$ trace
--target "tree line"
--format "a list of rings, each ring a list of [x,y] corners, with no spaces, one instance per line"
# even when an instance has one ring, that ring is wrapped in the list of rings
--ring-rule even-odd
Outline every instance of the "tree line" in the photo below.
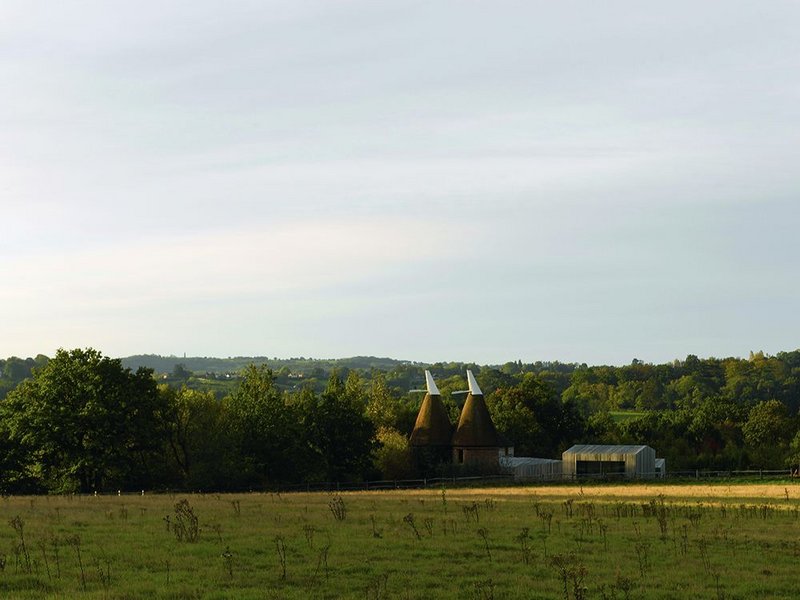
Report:
[[[203,378],[197,378],[181,364],[159,378],[147,367],[129,368],[91,348],[58,351],[53,358],[0,360],[0,383],[6,394],[0,402],[0,489],[7,493],[150,489],[231,490],[258,489],[288,483],[413,477],[453,472],[454,465],[417,465],[407,443],[421,400],[425,365],[403,362],[385,371],[367,363],[362,367],[321,369],[304,381],[292,380],[286,364],[277,373],[263,364],[245,366],[228,387],[203,389]],[[787,468],[800,462],[799,410],[800,406],[800,350],[769,356],[757,352],[746,359],[692,357],[659,366],[636,360],[622,367],[518,361],[492,367],[455,363],[430,364],[453,423],[457,421],[465,387],[464,368],[475,371],[497,429],[522,455],[555,458],[572,443],[646,443],[667,459],[668,470],[767,468]]]

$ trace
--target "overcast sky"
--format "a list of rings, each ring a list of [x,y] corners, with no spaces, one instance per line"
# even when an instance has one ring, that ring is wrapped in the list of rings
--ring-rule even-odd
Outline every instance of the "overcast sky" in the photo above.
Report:
[[[138,353],[336,357],[376,355],[422,361],[459,360],[483,363],[547,360],[599,363],[662,362],[687,356],[746,356],[751,349],[773,353],[800,347],[800,277],[800,5],[796,2],[408,1],[62,1],[3,0],[0,14],[0,356],[51,354],[58,348],[92,346],[113,357]]]

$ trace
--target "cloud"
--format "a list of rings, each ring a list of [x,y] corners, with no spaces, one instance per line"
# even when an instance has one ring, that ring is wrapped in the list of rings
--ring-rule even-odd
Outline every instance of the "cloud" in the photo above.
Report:
[[[9,0],[0,7],[0,209],[0,300],[12,315],[0,327],[8,352],[101,341],[104,349],[154,351],[174,343],[219,352],[242,353],[268,339],[276,352],[341,354],[352,348],[413,357],[427,327],[441,331],[438,359],[467,347],[472,336],[463,323],[480,316],[482,348],[501,359],[504,347],[518,359],[528,347],[544,360],[583,347],[600,354],[666,337],[687,343],[718,340],[721,320],[713,307],[759,325],[764,339],[780,340],[788,329],[778,316],[785,298],[796,295],[791,259],[799,250],[791,229],[797,218],[800,98],[796,3],[778,2],[765,7],[748,1],[607,6],[592,2],[509,1],[494,5],[458,2],[224,2],[53,3]],[[763,308],[755,310],[745,290],[766,289]],[[478,289],[463,296],[465,280]]]
[[[341,218],[321,221],[313,219],[258,229],[227,227],[215,234],[178,234],[171,238],[76,249],[66,254],[14,259],[6,262],[4,276],[16,283],[0,290],[0,296],[13,312],[29,313],[34,305],[43,311],[57,298],[61,314],[83,314],[160,308],[170,304],[229,301],[238,297],[277,297],[286,293],[312,293],[333,286],[369,279],[384,270],[431,259],[452,256],[455,251],[454,240],[470,231],[468,227],[455,227],[411,217],[387,221]],[[243,221],[247,215],[232,215],[226,219]]]

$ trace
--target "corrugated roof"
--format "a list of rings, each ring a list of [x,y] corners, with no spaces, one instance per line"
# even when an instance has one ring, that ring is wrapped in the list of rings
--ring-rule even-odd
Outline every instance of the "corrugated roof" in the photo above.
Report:
[[[467,447],[499,447],[498,435],[482,395],[469,393],[461,413],[456,430],[452,440],[454,446]]]
[[[410,437],[410,445],[415,446],[449,446],[451,441],[452,427],[449,417],[439,394],[433,394],[427,393],[424,398]]]
[[[636,454],[651,447],[644,445],[574,445],[562,454]]]
[[[562,460],[530,457],[507,457],[501,456],[499,459],[502,465],[512,467],[534,465],[562,463]]]

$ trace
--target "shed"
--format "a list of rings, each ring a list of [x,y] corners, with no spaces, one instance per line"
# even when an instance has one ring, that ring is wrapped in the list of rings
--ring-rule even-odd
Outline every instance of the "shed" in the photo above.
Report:
[[[528,457],[500,456],[500,466],[512,473],[516,481],[533,480],[543,480],[547,481],[560,479],[562,472],[562,460]]]
[[[656,459],[655,450],[645,445],[575,445],[562,453],[562,467],[564,477],[614,477],[637,478],[651,478],[656,476]]]

